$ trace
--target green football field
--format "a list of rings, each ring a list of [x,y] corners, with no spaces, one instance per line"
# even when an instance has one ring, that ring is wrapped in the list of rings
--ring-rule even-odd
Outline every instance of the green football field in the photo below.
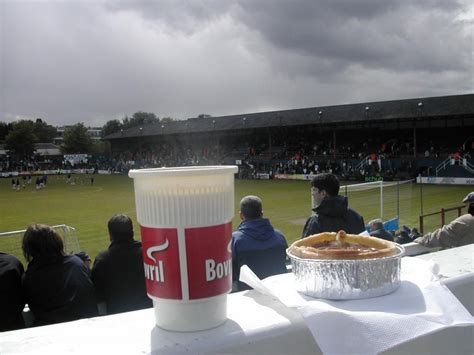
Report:
[[[95,183],[92,187],[88,176],[76,175],[76,185],[67,185],[65,176],[50,176],[45,189],[37,191],[33,183],[20,191],[12,191],[11,186],[11,179],[0,179],[0,232],[5,232],[25,229],[30,223],[43,223],[53,225],[66,224],[75,228],[81,249],[85,251],[93,258],[108,246],[107,220],[116,213],[128,213],[136,223],[133,180],[125,176],[94,175]],[[299,238],[305,221],[311,212],[310,182],[292,181],[235,180],[235,216],[233,222],[234,229],[239,225],[238,206],[241,197],[251,194],[260,196],[263,200],[264,215],[270,219],[273,225],[284,233],[289,243]],[[383,213],[384,221],[400,214],[401,224],[419,227],[419,217],[422,206],[424,214],[440,211],[443,208],[461,206],[463,197],[472,189],[468,186],[444,186],[424,185],[421,190],[419,184],[408,183],[383,188]],[[380,217],[380,189],[376,187],[347,193],[350,206],[362,214],[366,223],[371,219]],[[0,237],[0,251],[21,255],[21,236]],[[440,215],[426,218],[425,231],[433,230],[440,225]],[[457,217],[457,212],[453,211],[446,214],[446,222]],[[135,230],[137,239],[140,232],[137,224]],[[341,187],[341,194],[346,194],[345,189]]]

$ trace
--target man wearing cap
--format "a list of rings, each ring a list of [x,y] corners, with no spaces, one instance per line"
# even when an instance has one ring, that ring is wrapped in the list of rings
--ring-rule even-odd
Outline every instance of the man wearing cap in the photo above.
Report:
[[[464,199],[463,202],[467,204],[468,209],[468,213],[457,218],[450,223],[434,231],[416,239],[414,241],[427,247],[437,247],[448,248],[461,246],[474,243],[474,192],[470,192]]]
[[[245,196],[240,203],[240,217],[242,221],[237,230],[232,234],[232,258],[233,280],[233,291],[250,289],[250,287],[244,283],[238,281],[240,274],[240,267],[245,264],[261,279],[273,275],[287,272],[285,261],[286,261],[286,254],[287,242],[283,234],[272,226],[267,218],[263,218],[262,201],[258,196]]]

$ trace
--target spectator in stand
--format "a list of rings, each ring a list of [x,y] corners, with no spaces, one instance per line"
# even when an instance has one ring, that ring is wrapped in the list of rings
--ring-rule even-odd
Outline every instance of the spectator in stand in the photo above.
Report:
[[[384,229],[383,221],[380,219],[375,219],[369,222],[370,230],[371,230],[369,234],[371,236],[390,241],[393,241],[393,237],[391,233]]]
[[[61,237],[51,226],[40,224],[34,224],[29,226],[23,236],[22,245],[23,252],[28,264],[23,280],[23,289],[25,300],[33,314],[35,319],[34,325],[42,325],[70,321],[82,318],[97,316],[97,305],[94,294],[94,289],[88,269],[80,258],[74,255],[67,255],[64,251],[64,245]]]
[[[25,304],[21,286],[21,279],[24,272],[23,265],[15,256],[0,252],[0,332],[12,330],[24,327],[24,323],[22,313]]]
[[[412,241],[417,238],[421,236],[417,228],[415,227],[413,228],[412,228],[409,234],[409,236],[412,240]]]
[[[240,203],[240,217],[242,221],[237,230],[232,235],[232,259],[233,281],[233,291],[251,289],[248,285],[239,281],[240,269],[241,265],[247,265],[258,277],[262,279],[273,275],[287,272],[285,261],[286,257],[287,242],[282,232],[273,228],[269,220],[263,217],[262,201],[259,197],[250,195],[243,198]]]
[[[412,238],[410,238],[408,233],[404,230],[401,230],[399,234],[395,238],[395,242],[399,243],[400,244],[405,244],[413,242]]]
[[[152,307],[152,301],[147,295],[143,263],[142,246],[141,242],[134,240],[133,222],[127,215],[121,214],[117,214],[112,217],[108,223],[109,238],[111,243],[107,251],[102,252],[96,257],[92,271],[92,279],[96,289],[97,298],[99,302],[105,302],[108,314],[118,313]]]
[[[326,232],[336,232],[343,230],[351,234],[358,234],[366,230],[363,217],[355,211],[348,207],[348,199],[344,196],[338,195],[340,186],[339,182],[336,176],[330,173],[323,173],[315,176],[311,182],[311,191],[315,205],[313,209],[314,215],[308,218],[304,227],[302,237],[304,238],[317,233]]]
[[[451,156],[454,161],[454,164],[458,164],[459,165],[460,163],[461,155],[458,149],[456,152],[451,155],[453,156]]]
[[[427,247],[442,247],[443,249],[471,244],[474,243],[474,192],[471,192],[464,198],[463,202],[467,204],[468,208],[468,213],[457,218],[450,223],[434,231],[416,239],[414,241]]]

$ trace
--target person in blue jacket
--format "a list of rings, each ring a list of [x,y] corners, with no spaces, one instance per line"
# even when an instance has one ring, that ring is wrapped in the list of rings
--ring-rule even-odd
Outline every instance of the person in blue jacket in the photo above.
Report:
[[[261,279],[274,275],[287,272],[286,265],[286,256],[287,242],[282,232],[273,228],[269,220],[263,217],[262,201],[259,197],[250,195],[244,197],[240,203],[240,217],[242,221],[238,228],[232,235],[232,259],[233,281],[233,291],[251,289],[248,285],[239,281],[240,269],[241,265],[246,265]]]

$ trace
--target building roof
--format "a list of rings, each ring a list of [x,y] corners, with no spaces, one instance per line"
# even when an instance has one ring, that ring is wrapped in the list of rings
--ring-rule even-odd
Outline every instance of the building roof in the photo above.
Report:
[[[60,148],[56,145],[52,143],[35,143],[34,146],[36,153],[40,155],[49,155],[47,156],[56,155],[61,155]],[[5,144],[0,144],[0,155],[6,155],[7,151],[5,147]]]
[[[429,97],[398,100],[327,106],[275,111],[230,115],[226,116],[193,118],[165,123],[151,124],[140,127],[134,127],[108,135],[104,139],[111,140],[144,136],[153,136],[204,132],[242,130],[269,127],[312,125],[316,124],[327,125],[354,122],[400,120],[410,120],[419,118],[442,119],[450,117],[467,117],[474,118],[474,94],[466,94],[436,97]]]
[[[52,143],[35,143],[34,146],[36,150],[41,149],[59,149],[59,146],[56,145]]]

